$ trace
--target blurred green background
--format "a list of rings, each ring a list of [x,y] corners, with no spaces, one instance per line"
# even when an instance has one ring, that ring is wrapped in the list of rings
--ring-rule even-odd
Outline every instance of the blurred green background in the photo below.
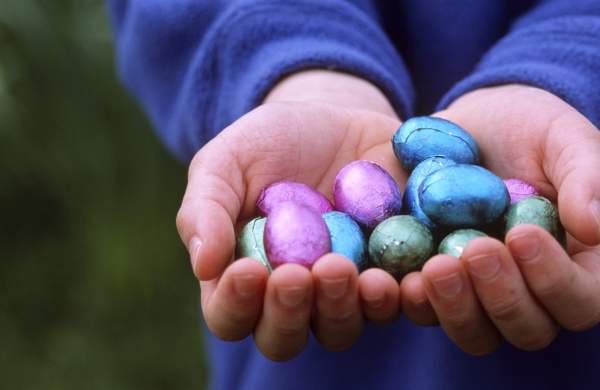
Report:
[[[1,227],[0,286],[0,387],[4,389],[178,389],[201,388],[208,382],[199,323],[197,284],[190,271],[187,256],[177,237],[174,219],[184,189],[186,169],[165,153],[137,105],[126,94],[115,76],[111,37],[103,0],[1,0],[0,7],[0,208]]]

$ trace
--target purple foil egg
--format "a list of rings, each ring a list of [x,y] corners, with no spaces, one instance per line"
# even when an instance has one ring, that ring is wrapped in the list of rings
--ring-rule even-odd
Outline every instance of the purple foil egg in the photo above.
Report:
[[[329,231],[325,222],[320,213],[312,208],[302,204],[290,202],[285,202],[275,206],[270,212],[265,226],[264,239],[264,244],[267,257],[273,268],[286,263],[292,263],[301,265],[310,269],[315,262],[323,255],[331,251],[331,244]]]
[[[516,179],[505,179],[504,182],[508,190],[510,197],[510,203],[511,205],[516,203],[523,199],[538,195],[539,195],[539,192],[535,186],[519,179]]]
[[[400,214],[402,203],[402,195],[396,183],[389,173],[376,163],[364,160],[359,160],[351,163],[342,168],[335,178],[333,192],[336,210],[346,213],[362,225],[368,228],[373,228],[382,221],[394,215]]]
[[[278,181],[263,189],[257,201],[257,207],[263,215],[270,215],[273,208],[282,203],[287,202],[291,202],[305,205],[312,208],[322,214],[328,212],[333,211],[333,206],[325,196],[317,191],[302,183],[287,181]]]

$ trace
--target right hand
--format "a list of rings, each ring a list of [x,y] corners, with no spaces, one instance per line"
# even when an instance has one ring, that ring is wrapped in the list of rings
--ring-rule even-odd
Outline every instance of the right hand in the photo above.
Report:
[[[350,347],[361,333],[364,318],[378,322],[388,322],[398,315],[400,297],[398,284],[390,275],[380,269],[370,269],[358,275],[353,263],[337,254],[326,254],[309,270],[298,265],[289,264],[278,267],[270,276],[260,263],[251,259],[243,259],[232,262],[236,240],[236,228],[256,214],[255,203],[262,188],[277,180],[288,180],[302,182],[318,190],[331,199],[333,182],[338,171],[349,162],[360,159],[372,160],[383,166],[402,186],[406,177],[393,154],[390,140],[399,123],[388,104],[379,110],[373,108],[373,93],[387,103],[381,93],[368,83],[348,75],[333,74],[335,85],[346,78],[350,83],[337,100],[330,89],[323,100],[302,92],[287,101],[286,91],[295,88],[299,83],[284,81],[283,88],[274,90],[266,104],[245,115],[223,131],[197,153],[190,165],[188,184],[177,219],[179,233],[190,254],[194,273],[200,281],[202,310],[208,327],[213,334],[224,340],[240,340],[253,333],[256,345],[264,355],[273,360],[287,360],[300,353],[306,344],[310,326],[321,345],[330,350],[341,350]],[[308,73],[308,83],[301,77],[295,80],[307,86],[316,77],[329,77],[333,72]],[[362,95],[366,98],[364,106],[358,101]],[[360,88],[371,88],[361,93]]]

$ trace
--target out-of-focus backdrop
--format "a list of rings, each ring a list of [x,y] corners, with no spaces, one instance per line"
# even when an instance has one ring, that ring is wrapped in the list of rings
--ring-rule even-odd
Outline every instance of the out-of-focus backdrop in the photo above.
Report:
[[[118,83],[115,73],[110,30],[103,0],[1,0],[0,7],[0,389],[114,389],[179,389],[202,388],[207,382],[199,322],[197,285],[190,271],[186,254],[177,237],[174,218],[184,188],[186,168],[173,160],[160,145],[143,113]]]

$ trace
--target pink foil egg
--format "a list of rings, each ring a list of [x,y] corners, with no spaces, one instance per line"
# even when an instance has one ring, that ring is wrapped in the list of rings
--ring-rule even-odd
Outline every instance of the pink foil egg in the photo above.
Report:
[[[285,202],[291,202],[305,205],[312,208],[322,214],[328,212],[333,211],[333,206],[325,196],[317,191],[302,183],[287,181],[278,181],[263,189],[257,201],[257,207],[263,215],[269,215],[274,207]]]
[[[325,222],[320,213],[312,208],[302,204],[290,202],[285,202],[274,206],[270,212],[265,226],[264,239],[265,250],[268,259],[273,268],[286,263],[292,263],[301,265],[310,269],[315,262],[323,255],[331,251],[331,244],[329,231]]]
[[[539,191],[533,185],[519,179],[505,179],[504,182],[508,190],[510,197],[510,203],[511,205],[516,203],[523,199],[538,195],[539,195]]]
[[[402,204],[402,195],[396,183],[389,173],[376,163],[364,160],[358,160],[347,165],[339,171],[335,179],[333,191],[335,203],[335,209],[349,215],[355,220],[367,228],[373,228],[382,221],[392,216],[400,213]]]

